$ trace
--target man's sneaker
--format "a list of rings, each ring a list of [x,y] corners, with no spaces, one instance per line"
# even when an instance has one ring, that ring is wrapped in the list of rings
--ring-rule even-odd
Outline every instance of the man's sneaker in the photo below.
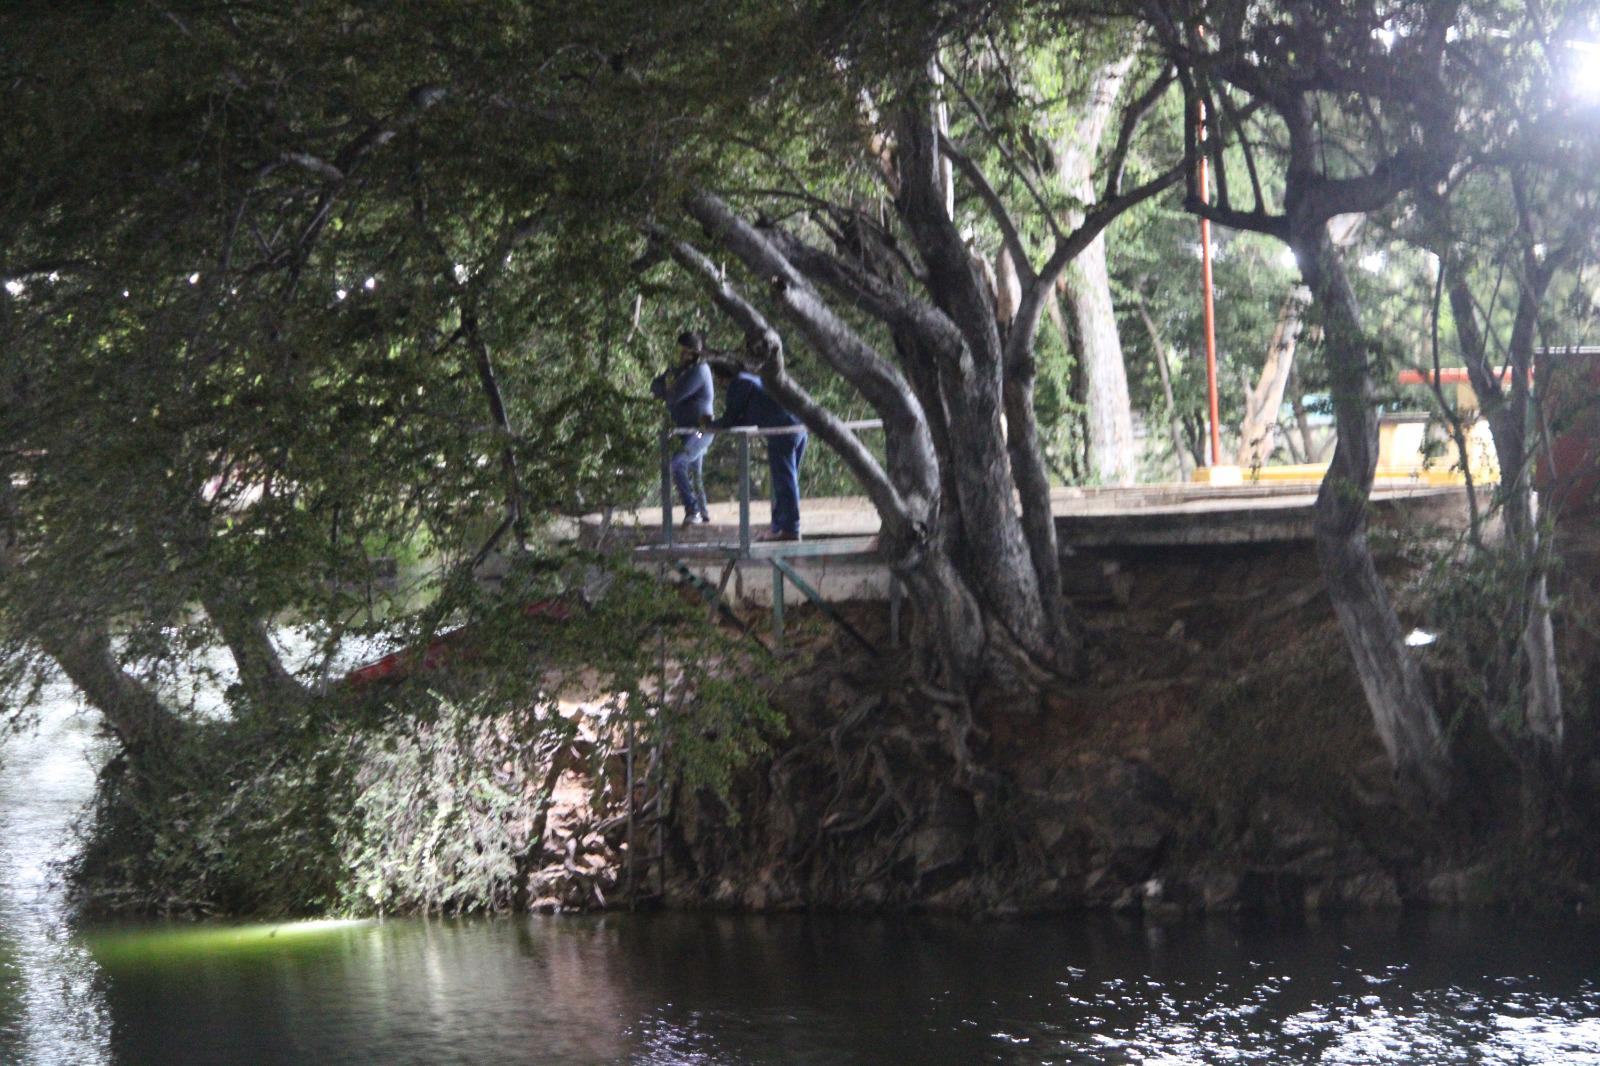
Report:
[[[799,531],[782,531],[769,529],[757,535],[755,539],[760,542],[796,542],[802,539]]]
[[[702,513],[689,512],[684,515],[681,524],[682,529],[697,525],[705,524],[709,522],[709,518],[706,514]]]

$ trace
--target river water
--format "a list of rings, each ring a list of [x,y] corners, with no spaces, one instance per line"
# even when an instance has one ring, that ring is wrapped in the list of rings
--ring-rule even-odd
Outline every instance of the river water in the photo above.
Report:
[[[1194,922],[1163,926],[1081,916],[1000,923],[706,915],[619,915],[468,921],[70,927],[49,863],[71,846],[70,825],[93,783],[93,723],[61,695],[35,734],[6,742],[0,768],[0,1062],[30,1064],[405,1063],[752,1063],[1600,1063],[1600,933],[1586,926],[1474,916],[1396,916],[1289,924]]]

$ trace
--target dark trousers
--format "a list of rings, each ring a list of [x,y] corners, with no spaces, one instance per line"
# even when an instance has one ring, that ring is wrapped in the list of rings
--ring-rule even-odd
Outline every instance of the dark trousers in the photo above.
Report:
[[[772,498],[771,513],[771,530],[780,533],[798,533],[800,522],[799,504],[800,498],[798,471],[807,443],[807,434],[803,431],[795,434],[775,435],[766,437]]]

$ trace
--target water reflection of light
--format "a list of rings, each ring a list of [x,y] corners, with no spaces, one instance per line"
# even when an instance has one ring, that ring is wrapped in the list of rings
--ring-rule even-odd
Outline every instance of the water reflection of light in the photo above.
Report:
[[[239,925],[165,925],[124,928],[90,935],[90,942],[97,958],[106,963],[122,963],[132,960],[146,961],[163,957],[214,956],[291,948],[311,944],[339,933],[375,923],[373,919],[318,919],[301,921]]]
[[[53,883],[51,866],[71,842],[70,825],[92,787],[97,762],[95,741],[70,690],[56,684],[47,688],[35,730],[8,736],[0,773],[0,937],[11,960],[0,971],[0,1060],[8,1061],[14,1051],[21,1061],[51,1066],[56,1063],[89,1066],[107,1061],[111,1024],[97,985],[98,972],[93,960],[67,928],[59,886]]]

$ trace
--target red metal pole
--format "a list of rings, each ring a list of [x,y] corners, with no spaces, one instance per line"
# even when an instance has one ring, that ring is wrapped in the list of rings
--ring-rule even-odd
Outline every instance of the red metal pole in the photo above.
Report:
[[[1220,452],[1219,408],[1213,291],[1212,257],[1209,219],[1202,217],[1200,221],[1204,325],[1209,413],[1210,445],[1210,466],[1218,465]],[[1204,101],[1199,101],[1198,106],[1198,140],[1202,147],[1198,165],[1199,196],[1202,204],[1209,203],[1208,180],[1208,161],[1203,152],[1206,139],[1206,115]]]

